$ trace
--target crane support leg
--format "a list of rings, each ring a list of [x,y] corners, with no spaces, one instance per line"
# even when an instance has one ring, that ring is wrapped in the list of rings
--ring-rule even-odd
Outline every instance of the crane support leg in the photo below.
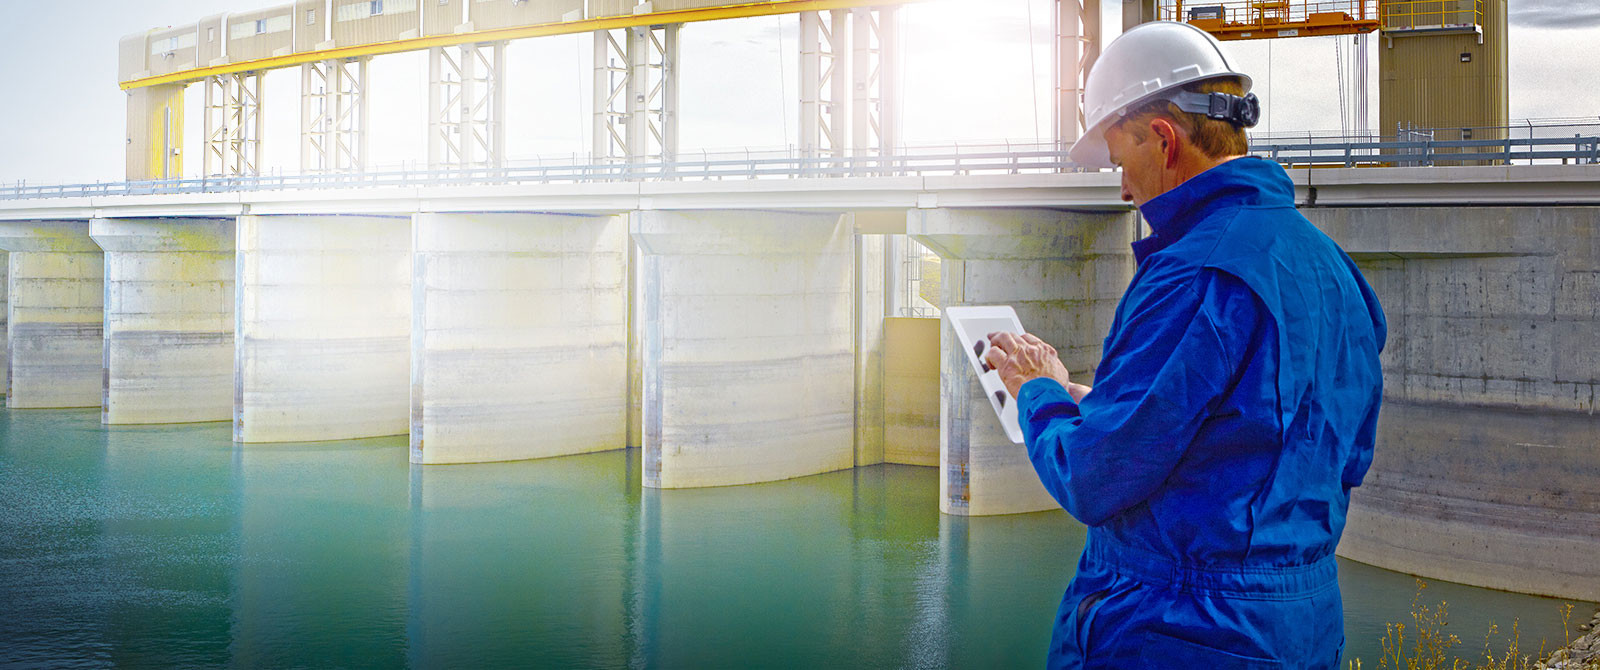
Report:
[[[498,169],[504,166],[505,143],[504,130],[505,108],[505,42],[491,42],[461,45],[457,48],[437,47],[429,49],[429,169]]]
[[[260,175],[260,145],[262,137],[262,120],[263,78],[261,72],[245,72],[210,76],[205,81],[205,100],[204,131],[206,142],[203,163],[205,176],[240,177],[252,177]]]

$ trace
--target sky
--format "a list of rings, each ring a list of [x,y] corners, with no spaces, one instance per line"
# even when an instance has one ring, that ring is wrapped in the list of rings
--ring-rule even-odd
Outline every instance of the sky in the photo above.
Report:
[[[0,0],[0,42],[12,56],[0,64],[0,76],[16,97],[0,109],[0,183],[89,183],[122,179],[126,103],[116,81],[118,39],[145,29],[191,22],[205,15],[285,4],[268,0],[80,0],[73,2]],[[1048,140],[1050,133],[1050,20],[1054,0],[929,0],[903,9],[903,137],[908,144],[937,145]],[[690,24],[681,31],[681,152],[782,148],[798,142],[798,21],[793,15]],[[1600,0],[1510,0],[1511,118],[1600,118],[1600,88],[1587,83],[1600,68]],[[507,155],[514,160],[588,152],[590,35],[571,35],[518,41],[508,46]],[[1239,68],[1253,77],[1266,111],[1258,132],[1337,131],[1355,124],[1341,108],[1336,40],[1348,58],[1349,36],[1227,42],[1223,47]],[[426,56],[415,52],[374,58],[370,67],[372,116],[371,163],[382,167],[425,162]],[[263,170],[293,172],[298,166],[299,72],[293,67],[266,75]],[[202,90],[193,85],[186,96],[185,173],[199,175]],[[1371,39],[1369,88],[1376,99],[1378,38]],[[1106,21],[1120,16],[1120,0],[1104,0]],[[1345,82],[1345,99],[1353,100],[1353,82]],[[1368,116],[1376,125],[1376,104]]]

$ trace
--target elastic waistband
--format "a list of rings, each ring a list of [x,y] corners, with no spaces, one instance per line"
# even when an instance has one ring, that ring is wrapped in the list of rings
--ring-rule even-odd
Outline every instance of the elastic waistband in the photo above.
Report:
[[[1196,566],[1179,563],[1172,557],[1129,546],[1105,533],[1090,528],[1084,554],[1084,560],[1125,576],[1150,584],[1167,586],[1173,590],[1231,597],[1259,599],[1295,599],[1309,596],[1337,585],[1337,567],[1335,557],[1331,555],[1310,564],[1291,566]]]

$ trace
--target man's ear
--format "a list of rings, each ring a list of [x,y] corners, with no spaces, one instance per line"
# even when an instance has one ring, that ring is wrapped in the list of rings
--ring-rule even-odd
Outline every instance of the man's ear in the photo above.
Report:
[[[1161,148],[1164,158],[1164,167],[1171,168],[1176,165],[1179,152],[1179,133],[1176,127],[1167,119],[1158,117],[1150,121],[1150,130],[1162,144]]]

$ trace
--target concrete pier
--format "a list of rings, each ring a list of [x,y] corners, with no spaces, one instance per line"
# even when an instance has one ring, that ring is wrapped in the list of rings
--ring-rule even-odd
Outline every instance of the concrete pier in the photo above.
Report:
[[[234,330],[234,273],[235,244],[233,219],[97,219],[90,221],[90,236],[105,252],[103,386],[102,421],[109,424],[174,423],[230,420],[232,413]]]
[[[102,400],[102,301],[104,266],[101,251],[90,238],[88,221],[0,221],[0,248],[8,252],[7,356],[9,368],[7,406],[13,408],[58,408],[99,406]]]
[[[857,234],[853,236],[855,249],[855,433],[855,463],[857,467],[887,462],[885,398],[885,318],[888,314],[888,297],[886,288],[888,269],[887,241],[893,236],[879,234]]]
[[[940,256],[943,306],[1012,304],[1026,330],[1055,345],[1073,376],[1090,384],[1119,298],[1131,280],[1134,266],[1130,245],[1135,233],[1134,215],[1042,209],[940,209],[914,209],[909,222],[909,234]],[[1050,509],[1058,506],[1038,481],[1023,446],[1010,442],[993,413],[952,330],[941,327],[941,512],[962,515],[1006,514]]]
[[[644,486],[655,488],[701,487],[771,481],[848,468],[854,465],[853,254],[849,222],[839,215],[756,211],[641,211],[632,214],[631,231],[642,252]]]
[[[626,217],[543,214],[419,214],[414,223],[411,395],[411,462],[427,464],[509,461],[625,448],[626,444],[628,390],[627,275],[629,244]]]
[[[9,356],[8,333],[7,321],[9,312],[8,281],[0,280],[0,394],[9,393]],[[8,274],[9,253],[0,251],[0,273]]]
[[[1390,336],[1384,354],[1385,400],[1373,464],[1364,485],[1355,490],[1339,554],[1382,567],[1476,585],[1569,598],[1600,600],[1600,571],[1593,559],[1600,547],[1600,425],[1600,207],[1484,207],[1450,207],[1308,209],[1303,212],[1354,256],[1384,305]]]
[[[328,440],[407,434],[409,422],[408,394],[411,296],[410,217],[342,216],[239,216],[237,231],[234,435],[237,442],[270,442]]]

